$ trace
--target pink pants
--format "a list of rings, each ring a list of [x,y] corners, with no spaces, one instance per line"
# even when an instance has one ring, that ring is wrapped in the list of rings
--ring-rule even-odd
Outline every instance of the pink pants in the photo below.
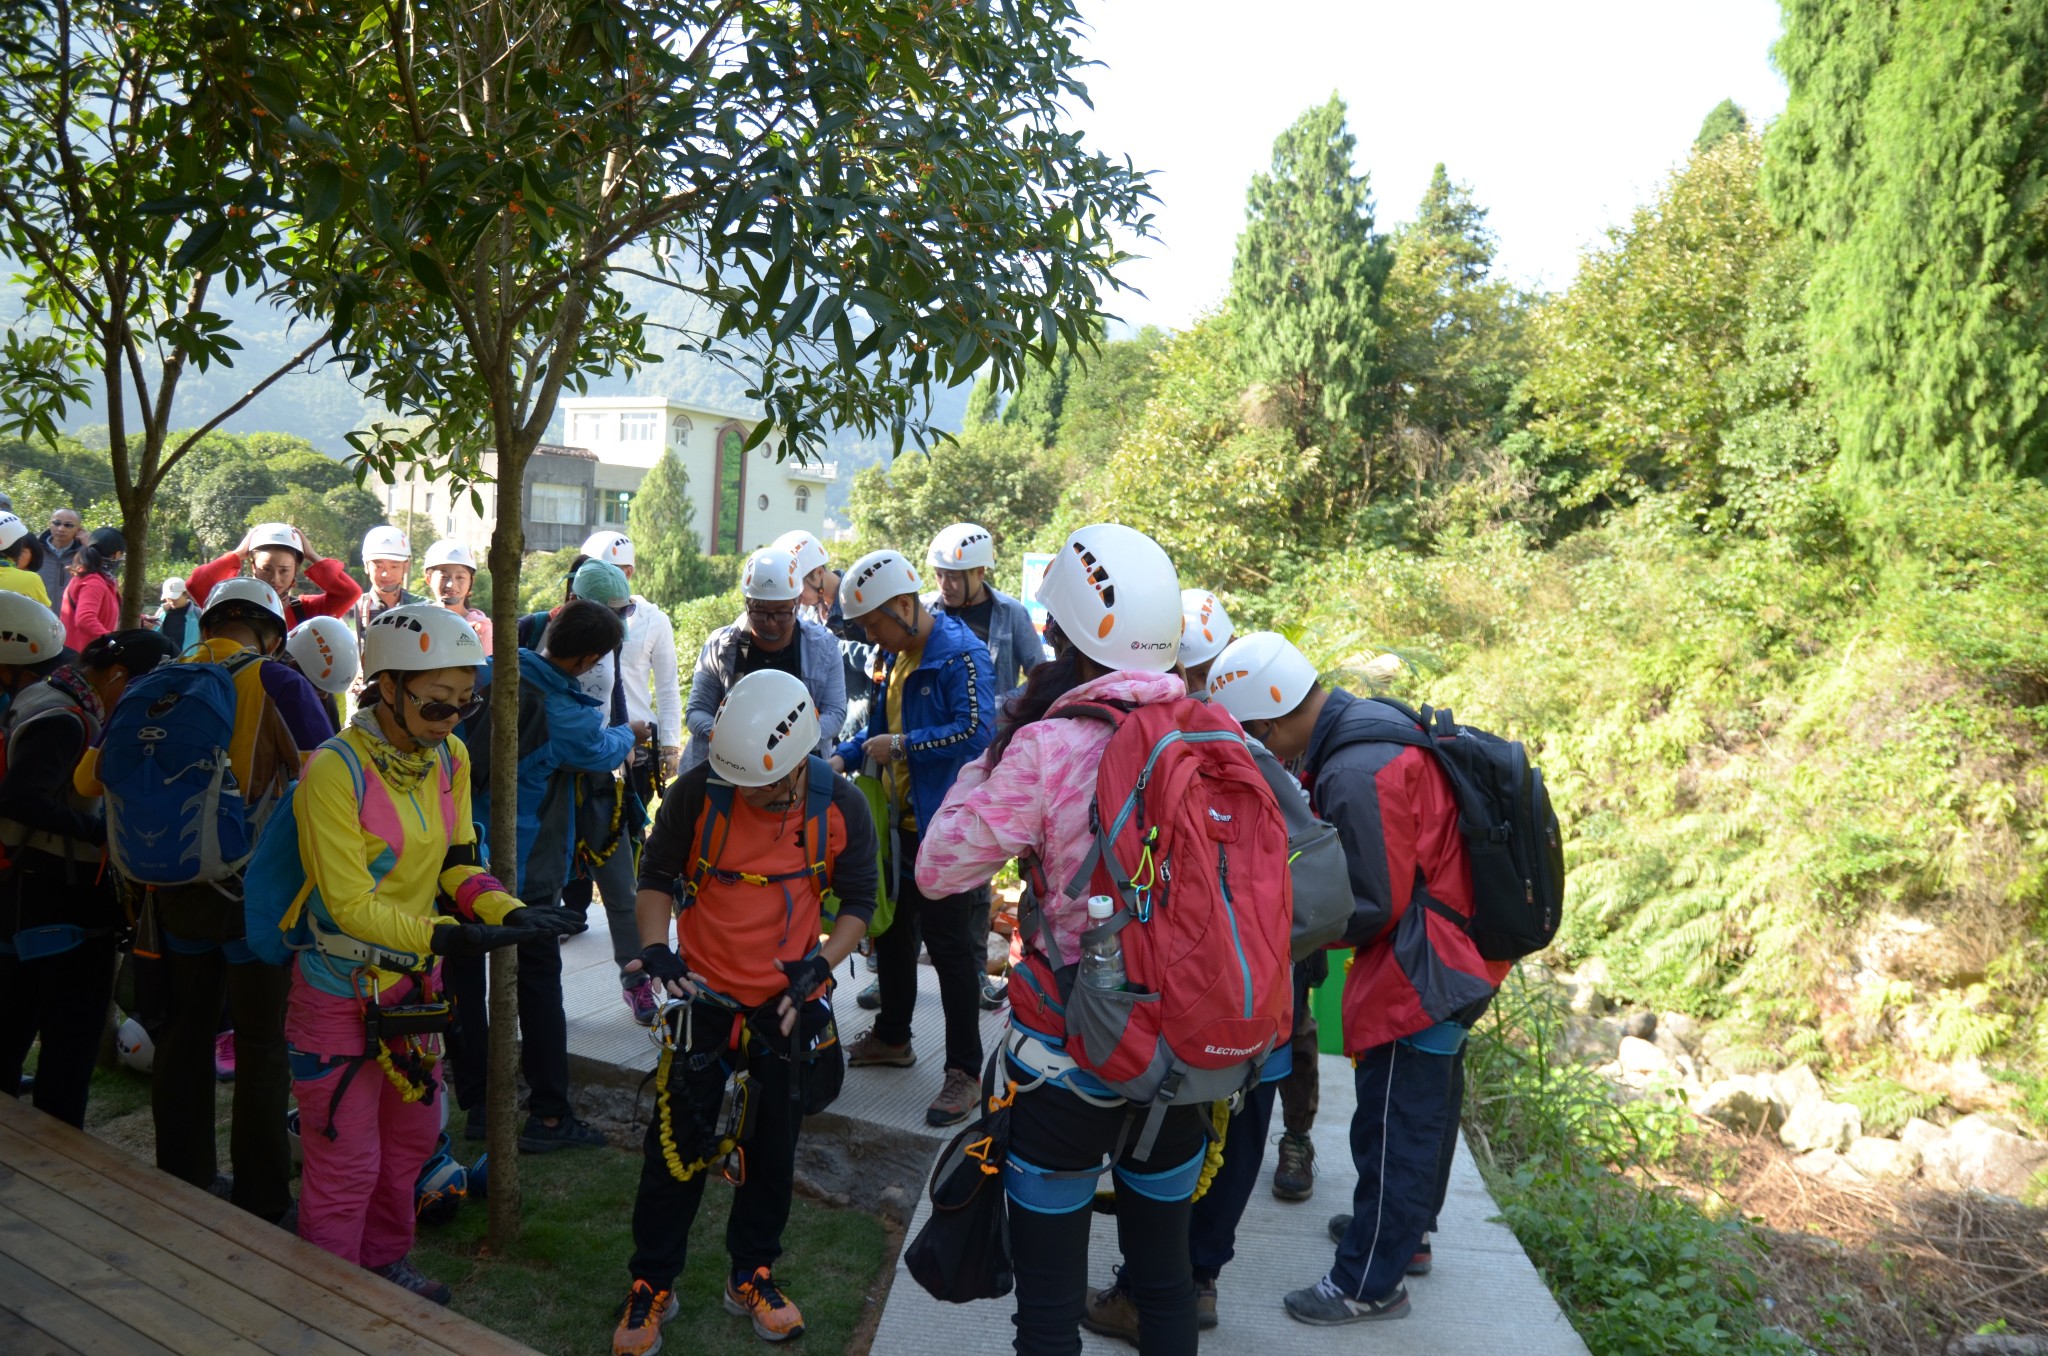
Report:
[[[299,1206],[299,1236],[346,1260],[368,1268],[399,1261],[410,1252],[415,1236],[415,1181],[439,1140],[441,1081],[438,1066],[432,1074],[429,1097],[409,1104],[374,1060],[362,1060],[337,1102],[336,1091],[354,1056],[365,1052],[364,1024],[356,1003],[315,990],[294,971],[286,1022],[300,1120],[303,1157]]]

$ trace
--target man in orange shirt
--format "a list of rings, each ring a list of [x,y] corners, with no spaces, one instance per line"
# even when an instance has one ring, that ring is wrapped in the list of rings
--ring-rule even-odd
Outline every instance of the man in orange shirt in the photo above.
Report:
[[[821,736],[815,700],[801,678],[766,668],[743,676],[729,690],[711,728],[707,760],[671,783],[644,848],[638,880],[637,917],[644,949],[638,963],[679,1002],[657,1016],[655,1031],[671,1037],[633,1215],[632,1283],[613,1341],[617,1356],[646,1356],[661,1349],[661,1324],[677,1311],[672,1288],[686,1261],[688,1237],[710,1171],[731,1154],[740,1165],[726,1236],[731,1265],[724,1296],[727,1310],[749,1318],[762,1339],[777,1342],[801,1335],[804,1319],[771,1276],[790,1208],[796,1143],[802,1119],[829,1101],[844,1060],[830,1022],[830,973],[864,937],[876,903],[878,843],[865,799],[815,754]],[[720,1124],[727,1082],[735,1083],[739,1124]],[[835,917],[824,913],[828,890],[839,900]],[[678,945],[668,943],[673,918]]]

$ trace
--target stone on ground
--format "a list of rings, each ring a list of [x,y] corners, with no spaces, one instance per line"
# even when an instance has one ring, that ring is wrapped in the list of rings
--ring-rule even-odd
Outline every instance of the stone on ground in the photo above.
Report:
[[[1935,1184],[1974,1189],[2026,1201],[2036,1192],[2036,1175],[2048,1169],[2048,1143],[2025,1138],[1999,1127],[1980,1114],[1962,1117],[1950,1127],[1947,1136],[1923,1149],[1923,1170]]]
[[[1711,1083],[1691,1104],[1694,1114],[1741,1133],[1775,1133],[1785,1122],[1785,1109],[1777,1099],[1768,1079],[1755,1075],[1738,1075]]]
[[[1819,1100],[1808,1100],[1793,1106],[1779,1132],[1780,1141],[1796,1153],[1823,1148],[1843,1153],[1861,1137],[1862,1119],[1860,1109],[1852,1105]]]
[[[1874,1179],[1905,1179],[1914,1176],[1919,1168],[1920,1156],[1915,1150],[1896,1140],[1879,1137],[1867,1137],[1856,1140],[1843,1154],[1850,1165],[1867,1177]]]

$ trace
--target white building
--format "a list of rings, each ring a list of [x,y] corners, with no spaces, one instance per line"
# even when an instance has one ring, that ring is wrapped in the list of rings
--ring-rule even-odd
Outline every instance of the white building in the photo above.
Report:
[[[825,489],[837,476],[836,464],[776,461],[781,439],[772,434],[750,454],[740,450],[756,421],[744,417],[687,406],[663,397],[568,397],[558,402],[568,445],[541,444],[528,465],[525,488],[525,538],[528,551],[550,551],[580,544],[589,533],[605,525],[627,531],[630,504],[645,475],[665,451],[674,450],[686,471],[694,515],[686,527],[706,554],[740,554],[761,547],[788,530],[802,527],[824,537]],[[435,534],[463,540],[482,556],[496,521],[497,497],[493,487],[482,487],[483,511],[445,485],[415,476],[381,488],[387,514],[408,510],[428,518]]]

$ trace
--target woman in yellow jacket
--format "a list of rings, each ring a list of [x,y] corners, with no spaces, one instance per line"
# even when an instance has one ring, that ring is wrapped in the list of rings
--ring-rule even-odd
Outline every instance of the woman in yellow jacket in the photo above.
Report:
[[[470,809],[470,761],[453,729],[474,710],[477,669],[486,656],[469,623],[445,609],[422,603],[387,610],[366,627],[362,649],[370,685],[350,726],[312,755],[297,790],[294,812],[317,946],[296,959],[286,1023],[303,1150],[299,1226],[301,1236],[426,1298],[446,1304],[450,1290],[413,1269],[414,1183],[438,1140],[441,1042],[447,1014],[439,993],[439,956],[476,955],[539,932],[561,935],[583,930],[584,921],[559,907],[524,908],[480,864]]]

